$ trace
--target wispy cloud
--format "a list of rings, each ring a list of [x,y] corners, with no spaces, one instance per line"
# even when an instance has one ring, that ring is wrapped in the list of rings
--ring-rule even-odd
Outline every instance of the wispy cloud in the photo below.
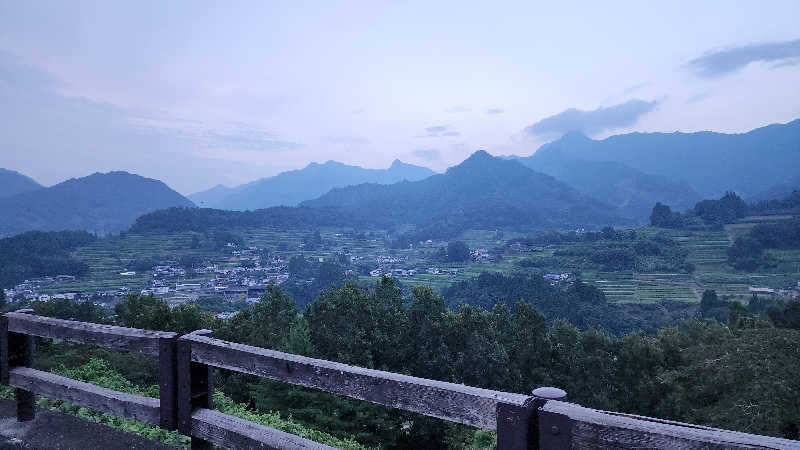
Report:
[[[426,135],[417,137],[450,137],[459,136],[460,133],[451,129],[450,125],[439,125],[425,128]]]
[[[701,102],[709,98],[713,95],[711,91],[705,91],[696,94],[688,98],[686,101],[687,104],[692,104]]]
[[[646,101],[638,99],[634,99],[609,107],[603,107],[588,111],[571,108],[557,114],[545,118],[525,128],[524,132],[529,135],[536,136],[547,136],[560,135],[572,131],[578,131],[588,135],[632,125],[636,123],[641,116],[656,109],[659,103],[658,101]]]
[[[324,139],[324,141],[330,143],[334,144],[347,145],[356,145],[365,144],[369,142],[367,139],[356,136],[331,136]]]
[[[494,115],[501,114],[505,112],[505,110],[501,108],[491,108],[486,111],[488,115]]]
[[[427,161],[435,161],[440,159],[440,150],[433,148],[427,148],[421,149],[414,150],[413,154],[418,158]]]
[[[742,69],[751,63],[757,62],[770,63],[775,63],[771,68],[791,66],[800,64],[800,39],[797,40],[755,44],[727,48],[710,52],[688,62],[687,67],[699,76],[709,78],[717,77],[733,73]]]

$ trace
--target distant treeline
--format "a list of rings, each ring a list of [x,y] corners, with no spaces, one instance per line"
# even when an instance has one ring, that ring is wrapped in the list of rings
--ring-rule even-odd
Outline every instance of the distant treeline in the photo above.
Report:
[[[84,231],[69,231],[53,232],[31,231],[0,240],[0,288],[10,288],[26,279],[45,276],[66,275],[81,276],[87,274],[89,270],[88,265],[71,257],[69,253],[76,248],[93,242],[97,236]]]
[[[693,209],[683,213],[673,212],[670,207],[659,202],[654,206],[650,218],[651,226],[667,228],[690,228],[705,227],[720,228],[725,224],[734,222],[738,219],[751,215],[780,214],[794,214],[800,212],[800,191],[795,191],[784,199],[764,201],[748,204],[733,192],[728,192],[718,200],[704,200],[697,203]]]
[[[737,237],[733,244],[728,250],[728,259],[730,264],[741,270],[753,270],[759,267],[770,266],[771,263],[763,252],[767,249],[800,249],[800,219],[769,224],[760,224],[753,227],[747,234]]]
[[[638,330],[653,332],[664,326],[676,323],[695,314],[697,306],[683,302],[662,302],[657,304],[609,303],[602,291],[591,285],[577,281],[564,288],[552,286],[540,275],[521,274],[507,275],[499,273],[482,273],[478,277],[453,284],[441,292],[451,310],[457,310],[461,304],[465,304],[491,310],[499,303],[514,303],[521,301],[531,304],[550,322],[560,318],[565,319],[581,329],[596,328],[604,329],[616,335],[621,335]]]
[[[644,271],[665,270],[689,273],[694,271],[694,265],[686,261],[689,252],[678,245],[675,240],[665,235],[645,236],[633,230],[617,230],[611,227],[606,227],[600,232],[567,232],[549,231],[529,237],[512,239],[506,245],[506,249],[513,250],[517,245],[528,249],[550,245],[584,243],[555,251],[552,258],[540,257],[521,260],[518,264],[523,267],[538,267],[543,268],[555,266],[576,270],[599,268],[606,271],[614,271],[635,270]]]
[[[204,232],[219,230],[227,230],[244,227],[272,227],[285,229],[306,228],[322,226],[345,226],[352,225],[352,219],[332,210],[300,207],[275,207],[250,211],[233,211],[204,208],[183,208],[173,207],[152,212],[139,217],[130,229],[132,233],[183,232],[187,231]]]

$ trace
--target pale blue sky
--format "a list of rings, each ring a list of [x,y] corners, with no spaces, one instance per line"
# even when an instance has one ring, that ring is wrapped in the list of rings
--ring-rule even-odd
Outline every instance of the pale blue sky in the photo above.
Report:
[[[163,180],[185,194],[220,183],[235,185],[315,161],[335,160],[370,167],[386,167],[396,158],[442,170],[480,147],[494,154],[530,154],[541,144],[575,128],[597,138],[629,131],[740,131],[800,117],[800,1],[741,2],[565,2],[275,2],[106,2],[0,1],[0,166],[20,171],[47,185],[97,171],[126,170]]]

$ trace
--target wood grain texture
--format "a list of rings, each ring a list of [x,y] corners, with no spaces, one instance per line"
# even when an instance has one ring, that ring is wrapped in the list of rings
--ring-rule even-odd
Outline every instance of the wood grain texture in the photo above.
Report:
[[[70,402],[82,406],[118,416],[137,420],[150,424],[158,426],[160,422],[159,407],[158,399],[119,392],[68,378],[26,367],[17,367],[10,370],[10,385],[28,391],[54,399]]]
[[[416,413],[486,429],[495,430],[497,426],[497,404],[523,405],[529,396],[502,392],[369,369],[295,355],[194,335],[184,335],[179,341],[191,341],[191,360],[217,367],[246,373],[301,386],[317,389]]]
[[[60,339],[74,342],[147,354],[157,356],[159,355],[159,339],[164,338],[176,337],[177,333],[145,330],[65,320],[15,312],[4,314],[8,321],[8,331],[42,337]]]
[[[711,450],[734,449],[800,449],[800,441],[796,441],[750,434],[640,416],[600,411],[582,407],[578,405],[559,401],[548,401],[542,408],[542,412],[550,412],[567,416],[573,421],[572,426],[571,448],[576,450],[585,449],[704,449]]]
[[[268,427],[263,426],[209,409],[200,408],[193,412],[191,425],[192,435],[215,444],[233,449],[271,449],[292,450],[333,449],[333,448],[301,437]]]

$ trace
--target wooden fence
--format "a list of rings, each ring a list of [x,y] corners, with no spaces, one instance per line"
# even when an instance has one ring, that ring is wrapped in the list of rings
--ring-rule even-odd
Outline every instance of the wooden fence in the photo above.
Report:
[[[41,395],[155,425],[191,436],[193,449],[208,449],[214,444],[237,449],[310,449],[331,448],[300,437],[221,413],[212,408],[214,368],[226,369],[350,397],[424,415],[495,431],[499,450],[620,448],[627,449],[800,449],[800,442],[730,431],[639,416],[594,410],[563,401],[565,393],[555,388],[537,388],[531,396],[490,390],[358,367],[214,339],[209,330],[199,330],[186,335],[93,324],[35,316],[26,310],[0,315],[0,381],[16,388],[17,418],[21,421],[34,419],[34,395]],[[157,356],[159,360],[160,399],[122,393],[32,369],[34,336],[59,339]]]

